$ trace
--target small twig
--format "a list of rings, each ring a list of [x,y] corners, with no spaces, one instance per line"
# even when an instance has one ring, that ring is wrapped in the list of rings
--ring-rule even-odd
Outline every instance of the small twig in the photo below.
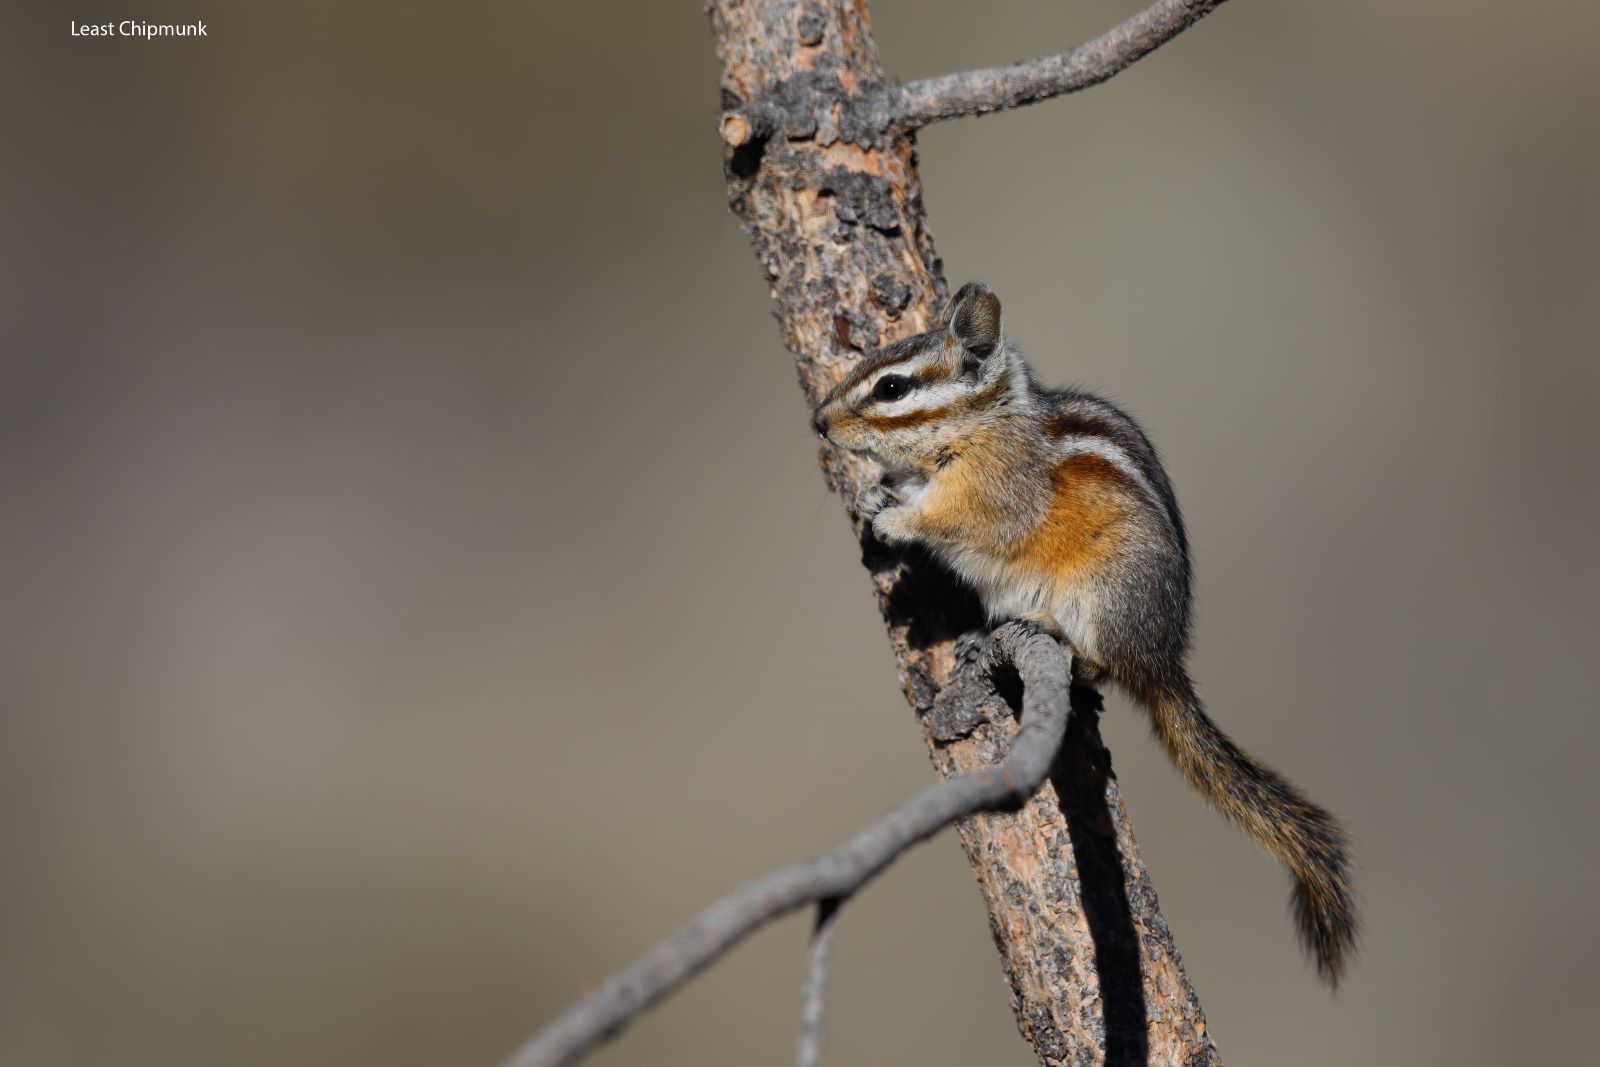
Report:
[[[817,1067],[820,1061],[827,979],[831,947],[841,902],[836,900],[825,900],[818,903],[818,913],[807,955],[807,975],[804,991],[801,1027],[796,1046],[795,1067]]]
[[[594,993],[569,1007],[504,1062],[504,1067],[562,1067],[620,1030],[639,1015],[762,926],[809,903],[846,898],[876,876],[906,850],[958,820],[978,812],[1014,808],[1032,796],[1045,781],[1065,733],[1070,709],[1070,659],[1055,640],[1026,626],[1004,626],[992,636],[997,661],[1010,661],[1024,684],[1022,720],[1005,760],[996,765],[947,779],[924,790],[832,852],[757,879],[711,905],[687,925],[646,952],[637,962],[606,979]]]
[[[890,107],[895,123],[910,130],[944,119],[1009,109],[1087,88],[1107,80],[1194,24],[1225,0],[1159,0],[1144,11],[1097,38],[1068,51],[1002,67],[963,72],[914,81],[896,87]]]

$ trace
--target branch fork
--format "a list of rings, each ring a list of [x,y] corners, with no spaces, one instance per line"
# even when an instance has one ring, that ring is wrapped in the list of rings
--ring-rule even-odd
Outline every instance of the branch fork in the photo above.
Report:
[[[794,138],[816,137],[823,146],[843,139],[869,148],[893,133],[909,134],[936,121],[1015,108],[1095,86],[1114,76],[1199,21],[1225,0],[1158,0],[1148,8],[1096,38],[1070,50],[1000,67],[967,71],[903,83],[881,82],[864,84],[849,92],[833,74],[809,72],[780,81],[756,99],[723,112],[718,126],[723,142],[735,149],[776,134]],[[815,45],[821,38],[808,39],[802,27],[801,44]]]

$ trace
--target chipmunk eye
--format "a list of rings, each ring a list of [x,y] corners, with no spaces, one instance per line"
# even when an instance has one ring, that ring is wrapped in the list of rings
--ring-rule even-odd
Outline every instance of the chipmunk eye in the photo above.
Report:
[[[912,384],[911,380],[903,376],[887,375],[876,382],[871,395],[874,400],[885,401],[897,399],[907,393],[910,389]]]

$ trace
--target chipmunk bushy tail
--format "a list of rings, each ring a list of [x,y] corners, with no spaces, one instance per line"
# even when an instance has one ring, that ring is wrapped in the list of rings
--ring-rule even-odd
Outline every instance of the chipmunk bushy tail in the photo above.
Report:
[[[1335,988],[1352,955],[1359,929],[1355,894],[1350,880],[1347,836],[1331,814],[1308,800],[1288,782],[1235,745],[1205,713],[1188,681],[1167,688],[1148,703],[1158,738],[1186,780],[1228,818],[1289,868],[1295,882],[1291,904],[1303,944],[1313,957],[1321,977]]]

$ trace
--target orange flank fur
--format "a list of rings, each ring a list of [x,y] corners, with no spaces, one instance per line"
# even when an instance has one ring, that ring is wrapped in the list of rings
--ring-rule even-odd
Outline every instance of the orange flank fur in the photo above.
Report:
[[[1125,530],[1123,522],[1129,513],[1125,475],[1106,459],[1094,454],[1076,454],[1066,459],[1051,472],[1053,492],[1050,510],[1029,535],[1009,548],[1006,554],[1009,563],[1060,582],[1097,569],[1118,557]]]

